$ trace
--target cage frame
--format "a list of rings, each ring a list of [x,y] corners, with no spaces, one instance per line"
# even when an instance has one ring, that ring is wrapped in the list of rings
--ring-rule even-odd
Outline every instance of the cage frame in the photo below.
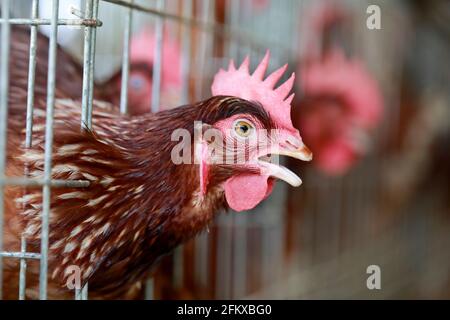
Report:
[[[189,103],[189,79],[192,42],[191,33],[192,27],[202,30],[205,37],[212,34],[219,35],[230,42],[230,56],[238,56],[236,43],[243,43],[253,49],[264,52],[268,43],[261,43],[245,32],[227,24],[221,24],[208,19],[210,8],[203,9],[201,20],[196,18],[192,14],[194,6],[193,0],[182,0],[182,15],[173,14],[165,11],[164,0],[156,0],[154,8],[136,4],[134,0],[83,0],[85,7],[84,13],[73,8],[72,13],[76,18],[70,19],[59,18],[59,0],[52,0],[52,15],[50,19],[39,18],[38,11],[40,0],[31,0],[31,18],[10,18],[11,0],[1,0],[1,33],[0,38],[3,44],[1,48],[0,105],[0,230],[3,230],[4,218],[4,186],[42,187],[43,193],[42,229],[40,252],[28,252],[26,240],[23,236],[19,252],[4,251],[2,237],[0,237],[0,284],[3,284],[3,259],[19,259],[19,300],[26,300],[26,279],[27,261],[38,260],[40,264],[39,281],[39,299],[47,300],[49,231],[49,221],[51,192],[53,188],[84,188],[89,186],[90,182],[86,180],[52,180],[53,124],[54,120],[53,115],[55,100],[55,78],[57,62],[57,44],[58,28],[68,26],[83,28],[84,34],[82,101],[80,125],[81,129],[92,129],[93,94],[97,27],[102,27],[103,22],[97,18],[100,1],[120,6],[126,9],[122,57],[122,82],[119,107],[121,113],[128,113],[128,88],[130,65],[130,45],[134,11],[155,16],[155,22],[157,39],[155,50],[155,67],[153,73],[152,101],[148,103],[152,112],[157,112],[159,108],[161,86],[162,44],[164,40],[164,23],[169,20],[179,23],[182,28],[182,48],[181,73],[183,84],[181,99],[182,104]],[[50,26],[46,107],[46,121],[44,157],[44,179],[29,178],[26,171],[23,177],[9,177],[5,175],[6,167],[6,144],[9,80],[9,50],[11,38],[10,31],[12,25],[24,25],[30,27],[30,39],[27,93],[27,107],[25,137],[25,147],[30,149],[32,142],[37,36],[39,26]],[[88,283],[82,288],[76,288],[74,294],[76,300],[88,300]],[[174,273],[174,286],[180,286],[183,281],[183,267],[178,267]],[[175,266],[181,266],[183,259],[183,250],[180,246],[174,253]],[[146,299],[153,299],[153,283],[151,279],[147,282]],[[231,21],[235,21],[239,11],[236,5],[231,4]],[[292,53],[289,48],[278,45],[283,56],[289,57]],[[204,38],[200,54],[206,58],[206,42]],[[205,0],[213,9],[216,1]],[[2,296],[2,286],[0,286],[0,299]]]

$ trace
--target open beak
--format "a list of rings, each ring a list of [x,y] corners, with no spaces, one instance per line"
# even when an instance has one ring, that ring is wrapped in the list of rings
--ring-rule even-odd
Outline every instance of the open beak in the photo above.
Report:
[[[310,161],[313,159],[313,155],[311,151],[307,146],[302,143],[304,142],[300,142],[297,146],[289,147],[280,147],[278,154],[287,156],[301,160],[306,161]]]
[[[277,178],[286,182],[292,186],[297,187],[302,184],[302,180],[294,173],[292,171],[281,165],[260,159],[258,161],[261,168],[261,173],[272,177]],[[297,140],[295,141],[290,140],[285,144],[281,146],[275,151],[273,152],[274,154],[283,155],[291,157],[305,161],[311,161],[313,156],[311,151],[302,142]]]

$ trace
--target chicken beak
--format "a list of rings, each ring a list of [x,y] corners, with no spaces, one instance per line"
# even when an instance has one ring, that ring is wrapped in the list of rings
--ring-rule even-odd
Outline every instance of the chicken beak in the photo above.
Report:
[[[258,161],[261,168],[261,173],[268,176],[282,180],[294,187],[298,187],[302,184],[302,180],[294,173],[292,171],[281,165],[268,162],[264,161]]]
[[[286,182],[292,186],[297,187],[302,184],[302,180],[294,173],[292,171],[281,165],[268,162],[260,160],[259,163],[262,169],[262,173],[272,177],[277,178]],[[312,160],[312,152],[299,140],[292,141],[292,139],[287,141],[285,145],[279,147],[275,153],[279,155],[283,155],[306,161]]]
[[[313,154],[311,151],[302,141],[292,137],[289,137],[286,141],[286,143],[281,146],[280,147],[277,153],[280,155],[283,155],[305,161],[311,161],[313,158]]]

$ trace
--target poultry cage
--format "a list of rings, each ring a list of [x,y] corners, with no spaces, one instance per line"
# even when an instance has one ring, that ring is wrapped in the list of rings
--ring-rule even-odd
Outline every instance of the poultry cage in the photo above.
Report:
[[[27,299],[27,267],[32,263],[39,263],[39,295],[32,298],[47,299],[49,239],[50,199],[53,188],[82,188],[90,186],[87,180],[52,180],[53,107],[58,96],[58,70],[63,67],[58,60],[57,50],[60,46],[81,63],[82,71],[79,84],[72,84],[82,104],[80,127],[92,128],[93,100],[113,96],[122,113],[128,113],[137,100],[148,113],[201,100],[210,96],[210,86],[216,72],[233,58],[238,63],[249,55],[253,64],[261,60],[268,48],[272,56],[269,70],[289,61],[289,70],[301,74],[308,63],[310,49],[316,43],[320,49],[338,43],[347,54],[361,58],[379,84],[384,103],[384,114],[377,128],[371,132],[370,151],[344,175],[329,175],[312,165],[286,164],[303,175],[304,185],[294,190],[279,182],[270,198],[250,212],[220,214],[207,231],[181,246],[160,262],[143,288],[142,299],[158,299],[321,298],[385,298],[450,297],[450,255],[446,248],[450,233],[447,168],[436,165],[448,158],[448,75],[438,80],[422,80],[432,72],[421,66],[434,61],[420,49],[420,41],[432,38],[448,25],[434,27],[449,9],[442,0],[428,6],[422,2],[408,4],[403,1],[375,1],[382,12],[382,29],[370,30],[366,25],[369,1],[169,0],[140,1],[136,0],[2,0],[0,80],[0,199],[4,198],[7,186],[43,188],[40,252],[30,252],[23,236],[19,250],[7,251],[0,236],[0,283],[17,280],[17,299]],[[44,179],[35,179],[28,176],[25,168],[23,177],[6,176],[6,151],[9,97],[18,94],[10,90],[10,47],[14,45],[14,28],[23,25],[29,34],[28,81],[22,86],[26,105],[25,148],[31,148],[36,77],[47,76]],[[326,35],[320,33],[310,17],[318,3],[345,11],[342,25],[333,25]],[[143,71],[151,74],[151,85],[144,96],[132,97],[133,86],[142,87],[142,78],[133,78],[135,53],[139,51],[151,61],[151,66]],[[369,290],[366,284],[367,268],[372,265],[380,266],[382,273],[382,290]],[[6,260],[18,261],[18,279],[6,279],[1,275]],[[142,30],[151,34],[152,44],[133,51]],[[74,299],[89,299],[88,283],[83,287],[74,287]],[[298,105],[307,94],[302,83],[306,79],[299,77],[296,89]],[[40,33],[48,36],[48,53],[41,58],[42,45],[38,45]],[[443,61],[448,61],[448,32],[446,42],[436,49]],[[405,73],[423,81],[418,92],[414,92],[414,83],[405,81]],[[0,230],[5,229],[4,201],[0,201]],[[334,9],[322,16],[322,23],[333,19]],[[427,7],[430,14],[423,18],[416,8]],[[163,79],[173,77],[173,87],[168,89]],[[421,139],[414,138],[417,125],[423,130]],[[412,29],[424,33],[414,39]],[[411,22],[418,16],[421,22],[415,25]],[[443,136],[441,147],[434,145]]]

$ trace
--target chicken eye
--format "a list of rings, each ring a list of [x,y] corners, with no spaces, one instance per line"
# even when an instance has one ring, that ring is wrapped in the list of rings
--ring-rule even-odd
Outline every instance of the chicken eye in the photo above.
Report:
[[[135,90],[139,90],[143,89],[145,81],[142,76],[138,75],[132,75],[130,78],[130,84],[131,88]]]
[[[235,122],[234,126],[234,130],[238,136],[245,138],[249,137],[251,133],[252,133],[254,129],[252,125],[248,122],[244,120],[239,120]]]

